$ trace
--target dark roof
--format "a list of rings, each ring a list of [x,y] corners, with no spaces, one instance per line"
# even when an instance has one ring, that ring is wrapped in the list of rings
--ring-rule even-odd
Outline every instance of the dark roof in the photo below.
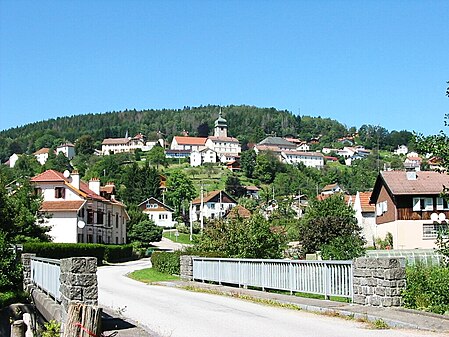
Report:
[[[226,198],[230,199],[231,202],[236,203],[237,203],[228,193],[224,191],[216,190],[217,191],[212,191],[207,193],[203,195],[203,203],[209,202],[210,201],[221,194],[221,198],[223,199],[223,195]],[[192,204],[200,204],[201,202],[201,196],[200,196],[193,200],[192,199]]]
[[[267,137],[258,144],[261,145],[274,146],[278,146],[287,147],[296,148],[296,145],[293,143],[288,141],[283,138],[279,137],[270,136],[268,137]]]

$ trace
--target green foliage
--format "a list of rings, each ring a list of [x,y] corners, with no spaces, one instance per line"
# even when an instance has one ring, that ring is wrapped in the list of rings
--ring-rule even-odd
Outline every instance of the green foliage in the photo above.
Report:
[[[65,172],[63,171],[67,170],[71,171],[72,169],[70,162],[70,160],[61,152],[60,151],[57,155],[51,154],[53,155],[50,155],[44,166],[44,170],[55,170],[61,172]]]
[[[246,189],[242,185],[239,178],[235,175],[230,175],[226,178],[225,187],[225,191],[229,193],[232,196],[238,198],[246,194]]]
[[[324,260],[351,260],[357,257],[363,256],[365,252],[364,246],[365,242],[360,236],[351,235],[353,236],[340,236],[333,239],[328,243],[321,246],[321,255]]]
[[[311,200],[307,211],[301,220],[299,228],[299,240],[302,247],[302,254],[309,253],[313,253],[318,250],[322,249],[324,245],[330,244],[333,240],[339,237],[346,237],[345,241],[351,239],[358,243],[364,242],[360,237],[361,229],[357,224],[353,209],[345,203],[343,195],[335,194],[323,200]],[[329,247],[335,247],[336,242]],[[342,250],[341,254],[345,253]],[[344,249],[347,247],[340,247]]]
[[[6,239],[6,236],[4,232],[0,231],[0,257],[1,255],[0,264],[0,292],[7,290],[17,289],[21,283],[22,277],[22,272],[21,265],[18,258],[15,254],[11,246]]]
[[[194,248],[201,252],[210,252],[212,253],[219,252],[226,257],[245,258],[281,258],[286,241],[286,237],[282,229],[276,228],[272,228],[271,223],[260,215],[257,214],[248,219],[234,219],[227,221],[222,221],[207,225]]]
[[[167,180],[167,191],[166,195],[171,205],[173,205],[178,213],[179,214],[181,210],[182,205],[188,205],[191,200],[196,196],[196,192],[191,179],[181,170],[178,170],[171,173]]]
[[[132,230],[128,234],[129,239],[130,237],[131,242],[139,242],[141,247],[146,247],[150,246],[152,242],[156,242],[161,240],[162,236],[162,231],[163,231],[162,227],[156,226],[153,221],[148,219],[143,220],[133,225]]]
[[[181,253],[180,251],[170,252],[163,252],[157,251],[152,254],[151,259],[152,264],[153,268],[162,273],[173,275],[180,275],[180,259]]]
[[[59,259],[74,257],[83,257],[88,256],[97,258],[97,263],[100,264],[104,261],[113,262],[132,258],[132,245],[110,245],[82,243],[41,243],[31,242],[24,244],[23,248],[25,253],[34,253],[40,257]]]
[[[404,305],[409,308],[427,311],[439,314],[447,314],[449,311],[449,268],[437,266],[425,267],[423,265],[407,266],[406,275],[406,288],[403,293]]]
[[[140,282],[151,283],[169,281],[179,280],[179,277],[164,273],[162,273],[158,271],[153,268],[144,268],[146,269],[137,270],[127,275],[129,277]]]
[[[150,165],[156,165],[159,169],[159,165],[166,166],[164,167],[168,166],[168,161],[165,155],[165,151],[164,150],[161,146],[157,144],[148,152],[147,157],[148,161],[152,164]]]
[[[75,151],[76,155],[90,155],[94,153],[95,148],[94,144],[95,142],[93,138],[90,134],[87,134],[80,136],[75,143]]]
[[[147,162],[143,167],[139,167],[135,162],[132,164],[125,168],[121,180],[122,185],[120,191],[120,198],[127,204],[139,204],[149,197],[153,197],[159,199],[161,195],[160,186],[160,177],[158,172],[155,167],[150,167]]]
[[[50,320],[49,322],[44,323],[44,328],[41,334],[42,337],[59,337],[61,333],[61,323],[58,322],[54,320]]]
[[[378,238],[376,238],[375,243],[376,250],[377,249],[392,249],[393,247],[393,235],[389,232],[388,231],[384,239]]]
[[[41,172],[41,166],[34,155],[29,155],[23,154],[21,155],[20,155],[14,167],[15,178],[19,178],[32,177]]]
[[[254,178],[258,179],[263,182],[267,183],[271,183],[275,179],[276,173],[285,171],[285,165],[281,163],[274,153],[269,152],[265,152],[257,155],[256,159],[256,163],[253,174]]]
[[[248,151],[243,151],[241,154],[240,162],[242,171],[243,171],[248,178],[252,178],[253,176],[254,169],[256,164],[256,158],[257,156],[254,150],[246,150]]]

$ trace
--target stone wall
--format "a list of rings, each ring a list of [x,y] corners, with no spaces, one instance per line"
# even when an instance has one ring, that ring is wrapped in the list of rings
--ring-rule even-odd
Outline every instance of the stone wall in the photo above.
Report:
[[[357,258],[354,262],[354,271],[353,284],[354,294],[353,303],[362,305],[386,307],[398,307],[402,305],[401,293],[406,284],[405,263],[405,258],[363,258]]]
[[[31,278],[31,258],[36,256],[36,254],[28,253],[22,253],[21,258],[23,269],[22,268],[23,274],[23,289],[27,291],[28,286],[32,283]]]
[[[60,282],[61,302],[64,309],[67,313],[68,309],[69,303],[74,301],[89,305],[98,305],[98,287],[96,271],[97,273],[97,259],[93,257],[76,257],[72,258],[62,259],[60,266]]]
[[[181,255],[180,258],[180,276],[182,280],[187,281],[192,281],[193,279],[193,256],[185,255]]]

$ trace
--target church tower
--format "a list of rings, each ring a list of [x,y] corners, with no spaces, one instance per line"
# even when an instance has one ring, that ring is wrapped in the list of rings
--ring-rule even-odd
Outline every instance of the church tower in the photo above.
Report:
[[[214,132],[214,136],[222,138],[223,137],[228,137],[227,134],[227,128],[228,128],[226,119],[223,118],[221,109],[220,107],[219,117],[215,122]]]

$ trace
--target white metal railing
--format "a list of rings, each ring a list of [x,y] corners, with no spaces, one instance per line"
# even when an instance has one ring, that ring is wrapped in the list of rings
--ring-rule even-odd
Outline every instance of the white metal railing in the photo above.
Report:
[[[45,292],[53,297],[56,301],[60,301],[60,293],[59,289],[60,285],[60,260],[43,258],[37,257],[31,257],[31,279],[33,283],[39,288]]]
[[[368,257],[385,257],[383,258],[392,257],[401,257],[405,258],[407,264],[409,265],[422,264],[426,266],[439,265],[445,261],[443,255],[437,251],[433,249],[396,249],[392,250],[367,250],[365,254]]]
[[[333,295],[353,299],[353,268],[352,261],[317,261],[241,259],[205,258],[193,257],[193,279],[201,281],[210,281],[219,283],[234,284],[240,286],[262,287],[262,290],[269,289],[308,293],[324,295],[326,299]]]

